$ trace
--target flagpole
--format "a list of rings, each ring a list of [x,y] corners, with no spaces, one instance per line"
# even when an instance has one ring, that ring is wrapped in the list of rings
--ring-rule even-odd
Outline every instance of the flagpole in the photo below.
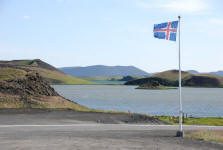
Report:
[[[180,42],[180,22],[181,16],[178,16],[179,30],[179,131],[177,132],[177,136],[179,137],[183,137],[183,133],[182,120],[183,113],[182,108],[182,91],[181,87],[182,87],[181,83],[182,79],[181,72],[181,51],[180,47],[181,49],[180,45],[181,47]]]

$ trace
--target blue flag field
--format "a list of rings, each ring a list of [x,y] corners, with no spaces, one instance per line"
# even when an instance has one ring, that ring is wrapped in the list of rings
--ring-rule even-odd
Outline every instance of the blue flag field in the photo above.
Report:
[[[176,36],[178,25],[178,21],[174,21],[170,22],[167,22],[159,24],[155,24],[154,27],[154,31],[153,29],[154,35],[155,38],[170,40],[173,41],[176,41]]]

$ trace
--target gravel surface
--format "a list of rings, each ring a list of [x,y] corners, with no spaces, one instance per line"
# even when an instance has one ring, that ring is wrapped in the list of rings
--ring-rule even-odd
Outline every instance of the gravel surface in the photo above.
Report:
[[[90,127],[93,129],[89,129],[88,126],[83,126],[75,127],[77,126],[65,127],[50,127],[45,126],[41,127],[4,127],[0,128],[0,150],[12,150],[16,149],[27,150],[33,149],[34,150],[50,150],[48,149],[57,150],[71,150],[75,149],[80,150],[118,150],[116,149],[125,150],[134,150],[138,149],[143,150],[189,150],[223,150],[223,145],[206,142],[195,140],[183,138],[175,137],[176,131],[172,130],[139,130],[121,130],[112,128],[112,130],[104,130],[102,126],[96,127],[98,126]],[[116,124],[116,128],[118,128],[118,124]]]
[[[112,114],[88,113],[59,110],[15,110],[0,110],[0,150],[53,150],[122,150],[189,150],[223,150],[223,145],[219,144],[201,141],[192,139],[175,137],[178,126],[165,125],[161,122],[151,120],[151,117],[147,118],[141,116],[140,119],[131,119],[131,116],[124,114]],[[184,126],[185,130],[190,131],[198,128],[209,129],[219,129],[223,130],[223,127],[214,128],[216,127],[194,126]],[[132,124],[126,124],[126,120],[128,120]],[[98,119],[102,120],[98,123]],[[143,121],[138,120],[145,120]]]
[[[131,114],[131,115],[120,113],[107,113],[85,112],[80,112],[69,110],[54,110],[32,109],[0,109],[0,120],[1,120],[0,124],[43,124],[74,123],[87,123],[85,122],[92,123],[114,124],[126,123],[131,124],[135,123],[140,124],[168,124],[160,120],[154,118],[150,116],[138,114]]]

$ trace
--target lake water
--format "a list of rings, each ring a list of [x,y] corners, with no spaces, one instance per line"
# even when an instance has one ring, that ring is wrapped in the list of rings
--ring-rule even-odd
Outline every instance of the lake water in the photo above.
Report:
[[[92,82],[104,84],[123,84],[127,81],[89,81]]]
[[[107,110],[112,110],[125,111],[130,110],[131,112],[146,113],[154,115],[178,115],[179,105],[178,94],[178,90],[137,90],[135,86],[111,85],[54,85],[55,90],[60,94],[66,98],[76,102],[83,105],[93,108]],[[182,88],[183,102],[183,111],[189,115],[187,116],[202,117],[223,117],[223,88]]]

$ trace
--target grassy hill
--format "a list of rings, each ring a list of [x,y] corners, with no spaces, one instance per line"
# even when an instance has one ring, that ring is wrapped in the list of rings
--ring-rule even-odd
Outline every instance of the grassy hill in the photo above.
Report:
[[[196,76],[201,76],[208,77],[215,78],[220,81],[221,84],[223,84],[223,77],[218,75],[210,74],[199,74]]]
[[[29,72],[36,72],[38,73],[46,80],[51,84],[94,84],[90,82],[79,78],[78,78],[67,75],[61,71],[50,65],[38,59],[34,59],[36,60],[22,60],[4,61],[0,61],[0,81],[8,80],[18,78],[23,78]]]
[[[160,73],[154,74],[151,76],[144,78],[134,80],[126,82],[125,84],[128,85],[140,85],[152,82],[154,81],[159,83],[160,85],[167,86],[177,86],[178,84],[178,70],[168,70],[170,71],[165,71]],[[182,78],[184,78],[192,75],[192,74],[185,72],[182,71]]]
[[[223,87],[223,77],[215,75],[209,74],[193,74],[186,72],[182,71],[182,84],[183,86],[196,87]],[[178,70],[168,70],[170,71],[166,71],[159,73],[155,74],[149,77],[135,80],[130,81],[125,83],[127,85],[140,85],[149,83],[154,81],[159,83],[160,85],[167,86],[178,86],[178,79],[179,75],[178,74]]]
[[[178,73],[180,72],[177,70],[168,70],[170,71],[166,71],[152,75],[151,77],[161,78],[173,81],[178,81],[179,75]],[[182,71],[182,79],[186,77],[193,75],[187,72]]]
[[[202,87],[223,87],[223,77],[215,75],[209,74],[197,74],[195,75],[194,75],[184,78],[182,82],[182,85],[185,86]]]
[[[214,72],[210,72],[210,74],[221,76],[223,76],[223,71],[218,71]]]

